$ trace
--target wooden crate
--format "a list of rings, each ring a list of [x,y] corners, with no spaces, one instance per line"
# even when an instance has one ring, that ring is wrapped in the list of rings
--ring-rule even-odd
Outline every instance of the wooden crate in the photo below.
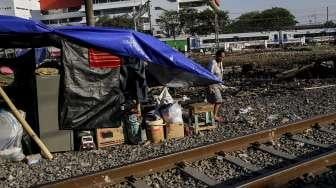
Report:
[[[184,124],[182,123],[178,123],[176,124],[167,124],[165,128],[166,138],[166,139],[183,138],[184,136]]]
[[[96,130],[96,134],[97,144],[98,148],[108,147],[109,146],[116,145],[124,143],[124,137],[123,126],[118,127],[120,128],[99,128]]]

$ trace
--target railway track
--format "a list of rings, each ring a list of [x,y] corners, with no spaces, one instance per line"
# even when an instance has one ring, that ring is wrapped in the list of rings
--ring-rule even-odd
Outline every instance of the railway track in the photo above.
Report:
[[[253,134],[238,137],[176,153],[171,154],[148,160],[142,161],[112,169],[105,170],[97,173],[56,182],[41,186],[42,187],[109,187],[113,185],[117,187],[158,187],[150,181],[152,174],[163,174],[173,170],[173,174],[183,175],[190,181],[196,182],[193,186],[206,187],[279,187],[287,185],[290,181],[308,174],[317,174],[327,171],[328,167],[336,165],[336,149],[333,142],[336,137],[335,123],[336,119],[336,114],[315,117],[310,119],[257,132]],[[220,165],[233,167],[241,170],[235,178],[229,177],[223,178],[223,175],[213,174],[214,171],[223,169],[218,168]],[[305,148],[305,152],[301,152],[298,147]],[[248,159],[250,155],[254,155],[254,159]],[[264,162],[262,156],[268,156]],[[319,140],[313,138],[326,137]],[[285,147],[289,142],[291,147]]]

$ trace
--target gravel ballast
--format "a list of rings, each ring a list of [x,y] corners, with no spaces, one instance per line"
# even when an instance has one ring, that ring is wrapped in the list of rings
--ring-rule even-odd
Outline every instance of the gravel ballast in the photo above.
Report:
[[[262,129],[278,126],[282,124],[312,117],[318,115],[333,113],[336,108],[336,89],[332,87],[321,89],[304,90],[305,87],[312,87],[336,84],[336,80],[303,80],[290,82],[276,83],[255,83],[242,80],[232,80],[226,84],[235,88],[224,93],[224,104],[220,112],[226,118],[227,122],[221,125],[215,130],[177,140],[166,141],[158,145],[122,145],[110,147],[102,150],[77,152],[67,152],[54,154],[54,159],[50,161],[43,159],[38,164],[28,165],[23,162],[10,162],[0,159],[0,185],[6,187],[26,187],[43,184],[54,181],[99,171],[105,169],[119,166],[134,162],[159,156],[223,140],[229,138],[252,133]],[[198,92],[193,92],[195,96],[191,96],[191,98],[203,95]]]

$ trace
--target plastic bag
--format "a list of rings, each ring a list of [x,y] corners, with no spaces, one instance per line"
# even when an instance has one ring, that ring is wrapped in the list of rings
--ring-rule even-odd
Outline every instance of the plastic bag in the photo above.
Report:
[[[176,102],[162,109],[161,108],[161,113],[163,118],[166,123],[183,123],[182,112],[182,107]]]
[[[0,157],[6,159],[15,161],[19,161],[23,160],[25,156],[24,155],[22,151],[21,141],[23,132],[22,126],[21,125],[18,121],[13,115],[13,114],[5,110],[1,109],[0,112],[0,125],[1,129],[0,134]]]
[[[164,87],[164,88],[158,98],[157,104],[158,103],[160,105],[168,104],[172,104],[174,102],[173,98],[169,92],[167,87]]]

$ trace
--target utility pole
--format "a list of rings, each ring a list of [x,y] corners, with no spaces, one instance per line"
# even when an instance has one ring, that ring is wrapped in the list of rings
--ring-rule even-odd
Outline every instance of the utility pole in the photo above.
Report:
[[[217,51],[219,48],[219,29],[218,18],[218,14],[219,13],[215,12],[215,38]]]
[[[86,19],[86,24],[89,26],[93,26],[95,25],[94,14],[93,8],[93,4],[92,0],[84,0],[85,5]]]
[[[327,23],[329,20],[329,7],[327,5]]]
[[[148,2],[148,12],[149,22],[150,34],[153,35],[152,23],[151,20],[151,0],[146,1]]]
[[[133,18],[134,26],[134,30],[137,31],[137,22],[136,13],[135,0],[133,2]]]

